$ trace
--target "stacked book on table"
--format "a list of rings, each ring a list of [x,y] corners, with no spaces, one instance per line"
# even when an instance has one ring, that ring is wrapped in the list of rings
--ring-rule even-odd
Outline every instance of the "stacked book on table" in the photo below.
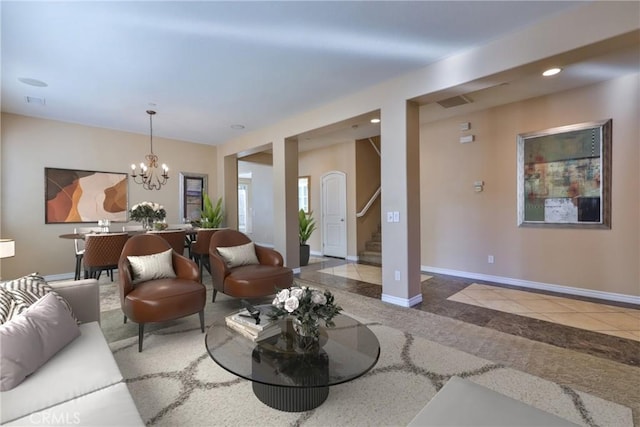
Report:
[[[260,309],[260,320],[258,324],[252,315],[245,309],[227,316],[225,318],[227,326],[242,335],[254,341],[259,341],[279,334],[281,330],[278,320],[273,321],[269,319],[266,311],[269,309]]]

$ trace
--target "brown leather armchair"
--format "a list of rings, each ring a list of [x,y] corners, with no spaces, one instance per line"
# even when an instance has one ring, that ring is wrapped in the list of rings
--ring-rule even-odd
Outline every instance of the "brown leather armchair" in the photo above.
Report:
[[[261,297],[276,294],[276,288],[287,288],[293,284],[293,270],[283,266],[283,258],[280,253],[272,249],[255,245],[255,252],[260,264],[245,265],[229,268],[224,260],[217,251],[217,247],[227,247],[243,245],[251,242],[248,236],[238,231],[228,229],[219,231],[211,236],[209,248],[209,258],[214,292],[213,290],[212,302],[214,302],[218,291],[230,296],[245,298]]]
[[[155,254],[167,251],[171,246],[167,241],[156,235],[150,233],[133,236],[124,245],[118,265],[120,278],[119,287],[121,306],[124,313],[124,322],[128,318],[139,324],[139,351],[142,352],[144,329],[144,324],[152,322],[164,322],[199,313],[201,330],[204,333],[204,309],[206,302],[206,288],[199,280],[199,274],[197,265],[187,258],[173,251],[172,256],[173,269],[177,277],[171,278],[154,279],[133,284],[131,264],[127,256],[143,256]]]

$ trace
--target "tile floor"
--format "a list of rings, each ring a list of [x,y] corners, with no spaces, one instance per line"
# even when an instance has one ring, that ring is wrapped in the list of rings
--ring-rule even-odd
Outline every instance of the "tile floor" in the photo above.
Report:
[[[535,341],[607,359],[632,366],[640,366],[640,343],[637,322],[640,309],[637,305],[599,300],[533,289],[528,290],[518,287],[463,278],[439,274],[435,274],[429,279],[421,283],[423,301],[411,308],[428,312]],[[315,259],[307,266],[302,268],[299,277],[327,287],[332,287],[371,298],[381,299],[383,287],[375,283],[374,269],[364,268],[367,273],[346,277],[348,269],[360,269],[360,267],[338,267],[349,264],[361,265],[339,259],[326,257]],[[343,276],[333,274],[343,270]]]
[[[378,285],[382,286],[382,273],[381,268],[382,267],[362,264],[349,263],[319,270],[317,272],[328,274]],[[421,276],[421,281],[425,281],[433,277],[423,274]]]
[[[485,284],[473,283],[462,290],[447,298],[447,300],[468,304],[573,327],[634,340],[640,342],[640,310],[586,301],[575,300],[568,298],[499,287]]]

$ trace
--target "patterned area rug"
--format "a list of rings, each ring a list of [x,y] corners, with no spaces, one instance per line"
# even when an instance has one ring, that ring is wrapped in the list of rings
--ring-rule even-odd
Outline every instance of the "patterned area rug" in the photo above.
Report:
[[[583,426],[633,426],[630,408],[504,366],[396,329],[364,321],[379,339],[382,351],[377,365],[365,376],[348,383],[332,387],[324,404],[309,412],[289,413],[275,410],[261,403],[253,394],[250,382],[239,378],[222,369],[209,357],[204,345],[204,335],[199,331],[197,316],[192,316],[177,325],[151,332],[145,337],[143,354],[137,352],[137,339],[133,337],[110,343],[112,350],[142,417],[148,425],[170,426],[179,425],[202,426],[206,425],[227,426],[249,425],[258,420],[264,426],[326,426],[330,425],[351,426],[372,425],[405,426],[451,377],[457,375]]]

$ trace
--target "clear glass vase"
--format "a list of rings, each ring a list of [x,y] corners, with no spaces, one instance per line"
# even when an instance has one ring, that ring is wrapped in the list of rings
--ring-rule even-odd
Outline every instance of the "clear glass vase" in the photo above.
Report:
[[[293,318],[292,321],[293,328],[295,332],[295,339],[297,347],[301,350],[306,352],[317,351],[319,347],[319,341],[320,333],[319,320],[301,321],[297,318]]]
[[[149,218],[142,218],[141,223],[142,227],[145,232],[148,231],[152,230],[153,220]]]

